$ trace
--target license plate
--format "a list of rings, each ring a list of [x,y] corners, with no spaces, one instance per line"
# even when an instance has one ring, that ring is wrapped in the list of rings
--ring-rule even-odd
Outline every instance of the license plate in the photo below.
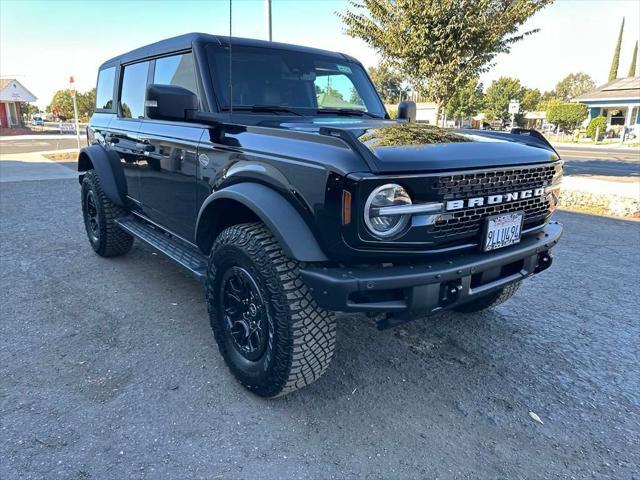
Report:
[[[509,246],[518,243],[521,238],[521,233],[524,216],[523,212],[516,212],[487,217],[483,246],[483,251],[489,251]]]

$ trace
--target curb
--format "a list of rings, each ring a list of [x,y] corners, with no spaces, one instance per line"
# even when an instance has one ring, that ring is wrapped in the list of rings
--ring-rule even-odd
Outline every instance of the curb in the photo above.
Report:
[[[574,210],[603,215],[631,218],[640,218],[640,182],[621,182],[575,177],[564,177],[562,187],[559,208],[567,210]]]

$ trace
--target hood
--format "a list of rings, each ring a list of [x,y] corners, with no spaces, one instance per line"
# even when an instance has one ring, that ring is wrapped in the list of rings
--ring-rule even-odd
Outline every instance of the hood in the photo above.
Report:
[[[385,173],[439,171],[454,169],[467,169],[485,167],[496,167],[542,163],[558,160],[558,156],[551,146],[532,136],[477,130],[461,130],[445,129],[422,123],[406,123],[394,121],[363,120],[343,117],[339,118],[316,119],[312,122],[298,123],[294,122],[279,124],[280,128],[299,130],[340,137],[361,153],[374,173]]]

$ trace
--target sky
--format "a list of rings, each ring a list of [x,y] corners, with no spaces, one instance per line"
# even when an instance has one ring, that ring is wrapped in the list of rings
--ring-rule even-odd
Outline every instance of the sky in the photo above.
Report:
[[[37,105],[45,108],[56,90],[68,87],[69,76],[74,75],[79,92],[94,88],[98,66],[107,59],[146,44],[176,35],[194,31],[229,35],[229,0],[174,1],[164,0],[60,1],[0,0],[0,77],[16,78],[38,98]],[[626,19],[620,62],[620,77],[627,74],[635,41],[640,38],[640,0],[557,0],[554,4],[533,16],[522,28],[523,32],[538,27],[540,32],[527,37],[512,48],[510,53],[496,56],[495,64],[481,79],[485,86],[500,76],[515,76],[527,87],[549,90],[567,74],[580,71],[588,73],[599,84],[606,82],[622,16]],[[362,41],[345,36],[342,24],[336,13],[348,9],[348,0],[272,0],[273,40],[344,52],[357,58],[367,67],[377,65],[379,55]],[[266,39],[264,0],[233,0],[232,30],[233,36]]]

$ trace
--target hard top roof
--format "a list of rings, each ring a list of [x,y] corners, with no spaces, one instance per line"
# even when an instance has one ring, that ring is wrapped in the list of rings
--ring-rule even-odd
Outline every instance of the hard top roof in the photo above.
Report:
[[[229,36],[214,35],[194,32],[170,38],[138,48],[108,60],[101,65],[100,69],[120,63],[127,63],[146,58],[170,53],[182,50],[190,49],[194,43],[216,43],[220,45],[229,45]],[[358,62],[355,58],[340,53],[296,45],[253,39],[235,37],[231,37],[231,42],[232,46],[247,46],[273,48],[312,53],[344,59],[349,61]]]

